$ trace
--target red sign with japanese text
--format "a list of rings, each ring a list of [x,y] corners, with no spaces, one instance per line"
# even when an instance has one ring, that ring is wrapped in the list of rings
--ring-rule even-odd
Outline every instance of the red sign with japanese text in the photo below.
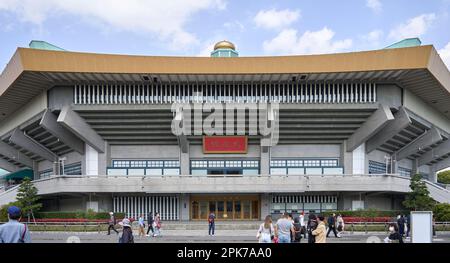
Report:
[[[203,152],[206,153],[247,153],[247,136],[203,136]]]

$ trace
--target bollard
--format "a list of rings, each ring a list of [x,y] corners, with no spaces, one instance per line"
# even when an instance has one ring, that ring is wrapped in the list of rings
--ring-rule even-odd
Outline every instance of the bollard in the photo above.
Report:
[[[98,224],[98,232],[100,235],[100,224]]]
[[[367,227],[367,222],[363,223],[365,224],[365,234],[369,233],[368,232]]]
[[[351,231],[351,234],[354,234],[354,225],[352,222],[351,227],[352,230]]]
[[[85,221],[84,226],[84,232],[87,232],[87,223]]]

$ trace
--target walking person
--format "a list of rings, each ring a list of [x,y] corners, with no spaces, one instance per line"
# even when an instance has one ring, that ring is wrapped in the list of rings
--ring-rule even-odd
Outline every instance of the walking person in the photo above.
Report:
[[[148,215],[148,227],[146,235],[148,237],[150,236],[149,233],[151,229],[152,235],[153,235],[155,231],[154,230],[153,226],[154,220],[153,214],[151,211]]]
[[[110,233],[111,229],[117,233],[115,234],[119,234],[119,233],[115,228],[116,223],[116,219],[113,212],[108,213],[110,214],[110,218],[108,224],[109,224],[108,229],[108,234],[106,235],[110,235]]]
[[[393,223],[392,222],[389,226],[389,236],[384,239],[384,242],[387,243],[404,243],[401,234],[399,233],[399,229],[397,225]]]
[[[306,233],[307,232],[306,229],[306,225],[304,215],[304,213],[303,210],[299,217],[299,221],[301,226],[301,232],[303,235],[305,240],[307,238]]]
[[[122,234],[119,238],[119,243],[134,243],[134,239],[130,221],[128,218],[124,218],[119,224],[120,225],[124,228],[122,230]]]
[[[208,227],[209,225],[208,230],[209,236],[214,236],[215,232],[215,220],[216,216],[215,216],[214,212],[211,212],[208,217]]]
[[[144,216],[145,215],[141,214],[138,220],[139,226],[139,231],[138,236],[140,237],[144,237],[145,235],[145,225]]]
[[[21,218],[21,209],[16,206],[10,206],[7,210],[8,222],[0,226],[0,243],[31,243],[31,239],[29,231],[26,225],[19,222]]]
[[[403,237],[404,236],[405,220],[403,216],[404,215],[399,215],[399,217],[397,221],[398,229],[399,234]]]
[[[315,243],[326,243],[326,236],[327,238],[326,232],[326,228],[324,220],[324,216],[320,215],[317,218],[318,225],[316,229],[313,232],[312,230],[312,235],[316,236],[315,237]]]
[[[312,233],[317,227],[318,225],[317,218],[315,214],[313,213],[312,212],[309,216],[307,227],[308,237],[308,243],[315,243],[315,237]]]
[[[159,212],[157,212],[154,219],[154,227],[155,231],[153,236],[155,237],[157,236],[161,236],[161,232],[160,234],[161,229],[161,225],[162,225]]]
[[[410,214],[409,214],[405,217],[406,225],[406,238],[408,238],[409,240],[410,236]]]
[[[344,231],[344,229],[345,225],[344,220],[341,214],[339,214],[336,220],[337,224],[337,226],[338,236],[341,237],[341,233],[345,232]]]
[[[278,243],[291,243],[291,233],[294,233],[294,228],[291,220],[288,219],[288,213],[284,212],[282,216],[277,222],[275,226],[275,235],[276,235],[278,239]]]
[[[328,231],[326,235],[327,238],[332,230],[336,238],[339,238],[337,234],[336,227],[336,216],[334,212],[331,217],[330,215],[327,220],[328,222]]]
[[[259,228],[256,236],[258,240],[259,243],[272,243],[272,241],[274,238],[274,234],[275,232],[274,227],[272,223],[272,217],[269,215],[268,214],[265,218],[265,219],[264,223],[261,224]]]
[[[300,223],[300,219],[299,217],[295,217],[293,225],[294,227],[293,243],[299,243],[301,242],[302,234],[302,227]]]

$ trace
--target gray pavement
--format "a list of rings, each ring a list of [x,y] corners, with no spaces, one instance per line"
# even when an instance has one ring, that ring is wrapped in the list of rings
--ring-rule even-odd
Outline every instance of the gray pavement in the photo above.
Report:
[[[162,232],[162,236],[158,237],[141,237],[135,236],[135,243],[190,243],[197,242],[244,243],[256,243],[256,232],[252,230],[230,231],[232,230],[222,230],[216,231],[216,236],[208,236],[207,232],[199,231],[190,231],[168,230]],[[118,243],[118,235],[114,233],[108,236],[105,232],[100,233],[96,232],[31,232],[33,243],[65,243],[69,242],[94,243]],[[329,237],[327,240],[328,243],[368,243],[382,242],[387,235],[383,232],[378,232],[366,233],[356,232],[352,234],[349,233],[342,235],[342,238]],[[450,243],[450,232],[438,232],[438,235],[433,240],[434,243]],[[408,238],[405,242],[411,242]],[[305,244],[305,239],[301,241]]]

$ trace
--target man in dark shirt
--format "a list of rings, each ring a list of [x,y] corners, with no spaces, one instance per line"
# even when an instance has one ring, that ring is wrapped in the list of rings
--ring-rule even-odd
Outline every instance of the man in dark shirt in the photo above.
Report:
[[[326,236],[327,238],[332,230],[336,238],[339,238],[338,234],[337,236],[336,225],[336,216],[334,212],[332,215],[333,216],[328,217],[328,226],[329,228]]]
[[[209,234],[210,236],[214,236],[215,228],[215,214],[212,212],[211,212],[208,218],[209,228]]]

